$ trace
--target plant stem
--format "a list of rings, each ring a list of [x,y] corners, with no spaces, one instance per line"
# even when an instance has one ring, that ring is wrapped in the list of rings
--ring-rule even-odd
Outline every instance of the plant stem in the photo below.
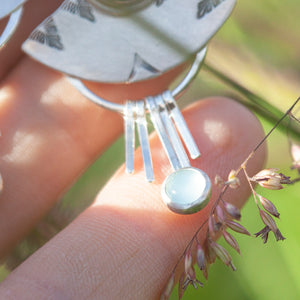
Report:
[[[238,99],[237,100],[250,108],[260,115],[264,118],[272,123],[278,122],[284,115],[282,112],[267,101],[261,97],[255,94],[244,87],[207,63],[206,62],[203,66],[206,70],[238,92],[252,103]],[[294,121],[290,123],[288,119],[286,120],[282,120],[279,124],[277,128],[285,132],[288,127],[291,138],[296,139],[294,140],[300,141],[300,126]]]

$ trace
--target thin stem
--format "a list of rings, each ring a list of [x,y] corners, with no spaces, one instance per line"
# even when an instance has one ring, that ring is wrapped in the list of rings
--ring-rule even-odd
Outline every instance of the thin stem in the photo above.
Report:
[[[240,166],[236,172],[236,176],[241,172],[239,171],[243,170],[252,191],[257,207],[259,208],[258,202],[257,199],[257,194],[254,189],[251,182],[246,170],[246,166],[248,162],[254,155],[257,150],[269,137],[273,132],[281,123],[287,115],[289,115],[294,108],[300,100],[300,96],[295,102],[287,111],[276,123],[274,126],[268,133],[257,145],[249,155]],[[206,219],[195,232],[192,238],[179,258],[173,269],[172,273],[174,273],[179,264],[184,257],[187,251],[192,245],[195,240],[199,243],[198,237],[197,237],[199,233],[206,224],[208,221],[208,219]],[[218,198],[213,205],[211,210],[209,216],[211,216],[219,203],[223,200],[223,196],[228,189],[230,185],[225,185],[219,195]],[[298,178],[294,181],[300,181],[300,178]]]
[[[259,208],[258,202],[257,199],[257,193],[256,193],[250,180],[250,178],[247,172],[245,167],[243,167],[243,170],[246,178],[250,187],[254,198],[257,206]]]
[[[208,219],[206,219],[200,226],[196,231],[182,254],[179,258],[172,272],[176,272],[175,271],[180,262],[183,258],[186,252],[192,245],[193,241],[194,243],[195,238],[199,244],[199,241],[197,237],[199,233],[204,226],[208,221]],[[226,186],[224,186],[218,198],[215,202],[210,212],[210,216],[212,215],[215,209],[219,203],[222,199],[222,197],[225,193],[229,187],[227,184]]]
[[[237,91],[253,104],[250,104],[244,101],[238,99],[236,100],[243,103],[243,104],[248,106],[255,111],[260,115],[266,119],[272,122],[278,121],[283,115],[281,111],[275,107],[263,98],[255,94],[238,83],[227,76],[219,70],[216,69],[212,66],[206,63],[205,62],[204,68],[216,77]],[[291,135],[294,139],[300,140],[300,128],[293,123],[290,127]],[[283,130],[287,129],[288,123],[286,122],[282,122],[282,120],[279,124],[278,129]]]
[[[292,114],[290,114],[290,117],[295,121],[299,123],[300,123],[300,120],[297,118]]]
[[[191,248],[192,245],[195,239],[200,231],[208,221],[209,220],[205,220],[197,230],[188,244],[185,249],[181,256],[179,258],[176,264],[173,269],[172,273],[174,273],[179,264],[184,257],[188,249]]]
[[[223,198],[222,200],[222,198],[225,193],[228,189],[229,187],[229,185],[225,185],[222,190],[218,198],[215,202],[211,210],[210,216],[212,214],[213,214],[214,211],[219,204],[221,200],[222,201],[223,201],[224,204]]]
[[[257,145],[249,155],[246,159],[241,165],[239,169],[237,170],[237,174],[242,170],[240,169],[245,168],[249,160],[253,157],[255,153],[259,148],[269,137],[277,127],[284,119],[288,114],[289,116],[291,112],[300,100],[300,96],[295,102],[286,112],[276,123],[273,127],[268,133]]]
[[[296,184],[294,183],[300,182],[300,177],[297,178],[291,181],[291,184]]]
[[[288,114],[289,116],[291,112],[300,100],[300,96],[293,105],[288,110],[276,123],[274,126],[264,138],[255,148],[253,151],[255,152],[265,141],[272,133],[285,118]]]

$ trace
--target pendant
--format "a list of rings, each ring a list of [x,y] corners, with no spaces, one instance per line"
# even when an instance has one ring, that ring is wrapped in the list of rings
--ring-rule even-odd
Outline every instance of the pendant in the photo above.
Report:
[[[91,81],[107,83],[135,82],[157,77],[164,73],[185,62],[203,48],[229,17],[237,0],[220,0],[216,1],[208,0],[166,0],[162,1],[154,0],[89,0],[65,0],[58,9],[33,31],[21,48],[29,55],[40,62],[52,68],[70,76]],[[178,20],[185,20],[179,27]],[[118,8],[119,13],[113,13]],[[113,7],[114,11],[109,11]]]
[[[192,159],[200,157],[200,152],[172,95],[170,91],[166,91],[161,95],[154,97],[147,97],[145,101],[131,102],[127,101],[124,115],[125,143],[126,173],[134,173],[135,123],[138,130],[138,135],[142,153],[146,178],[148,182],[154,181],[154,175],[148,137],[147,122],[145,116],[145,108],[147,108],[150,114],[151,120],[169,160],[174,172],[169,175],[163,183],[161,191],[163,201],[171,211],[181,214],[191,214],[200,210],[208,203],[211,193],[211,182],[207,174],[199,169],[191,167],[188,156],[177,132],[179,133]]]
[[[131,102],[127,101],[124,115],[125,143],[126,173],[134,173],[135,123],[138,130],[138,135],[141,148],[146,178],[148,182],[154,182],[154,174],[148,138],[147,122],[145,116],[145,107],[150,113],[152,122],[172,167],[174,171],[167,177],[163,183],[161,191],[163,201],[171,211],[181,214],[191,214],[199,211],[208,203],[211,193],[211,182],[207,174],[199,169],[191,167],[189,159],[186,153],[177,131],[179,132],[192,159],[200,157],[200,152],[170,91],[167,91],[161,95],[154,97],[147,97],[145,101]]]
[[[127,1],[111,0],[65,0],[57,11],[49,17],[33,31],[22,47],[25,52],[40,62],[66,74],[73,86],[94,103],[123,115],[124,120],[126,173],[134,173],[135,131],[137,131],[141,147],[146,180],[152,183],[155,179],[148,137],[147,119],[145,115],[150,114],[151,121],[174,171],[164,181],[161,192],[163,201],[172,212],[183,214],[190,214],[199,211],[208,203],[211,192],[211,182],[206,173],[190,166],[190,160],[200,156],[200,152],[175,101],[198,74],[206,53],[206,44],[223,24],[229,16],[237,0],[221,0],[217,1],[205,0],[198,1],[192,0],[131,0]],[[195,58],[186,76],[173,90],[167,90],[159,95],[146,95],[139,101],[128,101],[123,104],[114,103],[101,98],[88,89],[81,79],[107,83],[129,83],[155,78],[192,58]],[[185,20],[181,25],[177,26],[179,20]]]
[[[211,182],[207,174],[200,169],[192,168],[190,164],[189,159],[182,144],[177,132],[178,131],[192,159],[194,159],[200,156],[200,152],[171,93],[169,90],[160,96],[154,97],[148,97],[146,101],[149,109],[152,122],[166,153],[174,171],[164,181],[161,189],[162,199],[171,211],[181,214],[191,214],[199,211],[208,203],[211,193]]]

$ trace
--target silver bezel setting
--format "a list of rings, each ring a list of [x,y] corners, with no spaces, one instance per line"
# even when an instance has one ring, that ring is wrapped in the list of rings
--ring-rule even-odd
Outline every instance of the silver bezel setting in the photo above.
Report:
[[[203,171],[199,169],[191,167],[187,167],[189,168],[183,168],[176,171],[170,174],[164,181],[162,185],[161,192],[162,198],[164,202],[170,210],[176,213],[181,214],[192,214],[197,212],[204,208],[208,203],[211,195],[212,185],[210,179],[207,174]],[[177,174],[183,170],[190,170],[193,172],[197,172],[201,174],[201,176],[203,176],[205,180],[205,187],[203,192],[201,196],[197,199],[188,204],[184,203],[175,205],[170,198],[167,193],[166,190],[167,185],[170,179]]]

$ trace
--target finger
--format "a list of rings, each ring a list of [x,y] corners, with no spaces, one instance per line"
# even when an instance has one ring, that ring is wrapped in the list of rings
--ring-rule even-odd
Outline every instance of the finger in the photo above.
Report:
[[[57,8],[62,1],[63,0],[54,0],[50,1],[44,0],[30,0],[24,4],[24,7],[22,17],[20,23],[18,27],[9,41],[0,51],[0,80],[4,78],[7,73],[11,71],[12,68],[16,66],[20,59],[24,54],[22,53],[21,46],[22,44],[36,26],[39,24]],[[0,34],[7,22],[7,18],[0,21]]]
[[[172,213],[160,202],[160,183],[171,170],[156,136],[151,138],[156,179],[156,184],[146,184],[142,169],[141,152],[137,151],[137,170],[134,176],[124,175],[124,166],[119,170],[99,195],[94,205],[81,214],[75,221],[13,272],[0,286],[0,298],[27,299],[53,298],[58,299],[157,299],[177,260],[196,229],[206,218],[219,192],[215,187],[210,202],[206,208],[193,216],[183,216]],[[212,178],[217,174],[225,177],[231,169],[237,167],[263,136],[263,132],[255,117],[243,107],[227,99],[211,99],[199,102],[186,110],[185,115],[192,131],[202,152],[202,158],[195,160],[195,166],[200,167]],[[226,198],[240,204],[249,196],[249,189],[243,180],[240,189],[235,192],[229,192]],[[248,170],[250,174],[260,169],[264,161],[265,153],[263,148],[252,160]]]
[[[68,82],[65,77],[29,59],[25,58],[6,79],[0,88],[0,128],[1,132],[0,145],[0,170],[4,183],[4,190],[1,195],[0,208],[0,255],[4,255],[13,245],[27,233],[38,220],[43,216],[90,163],[100,154],[122,133],[123,123],[121,116],[117,113],[108,111],[97,106],[79,94]],[[124,99],[124,95],[135,97],[140,93],[150,94],[160,92],[167,87],[179,70],[175,70],[149,82],[127,85],[108,85],[102,84],[97,87],[103,89],[102,96],[109,98],[112,93],[119,101]]]

